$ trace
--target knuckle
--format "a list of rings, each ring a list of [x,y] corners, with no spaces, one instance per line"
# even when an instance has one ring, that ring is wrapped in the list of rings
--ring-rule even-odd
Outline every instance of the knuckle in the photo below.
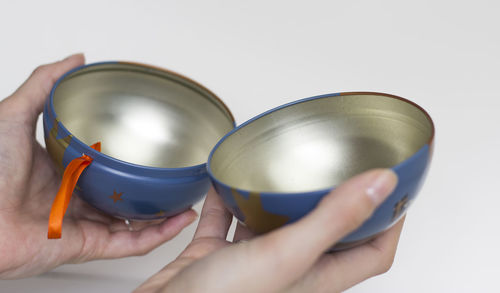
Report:
[[[54,84],[58,77],[59,76],[55,75],[53,64],[44,64],[46,65],[41,65],[36,68],[33,72],[31,77],[32,77],[41,81],[42,82],[44,82]]]
[[[48,65],[42,65],[38,66],[33,72],[33,75],[42,75],[46,73],[48,68]]]
[[[369,201],[369,199],[363,199],[359,200],[353,200],[347,205],[345,207],[338,210],[337,215],[349,228],[354,229],[362,225],[371,215],[373,210],[372,205]]]
[[[201,216],[202,219],[217,218],[221,213],[217,209],[211,208],[204,211]]]
[[[375,204],[364,192],[356,190],[348,190],[348,191],[340,193],[335,196],[329,196],[325,198],[323,203],[320,204],[324,206],[324,214],[330,223],[340,223],[343,229],[351,231],[362,225],[372,214],[375,208]]]
[[[205,209],[202,213],[202,217],[205,218],[217,218],[221,216],[223,216],[226,218],[233,217],[229,213],[228,214],[224,208],[213,207],[209,207],[211,208]]]

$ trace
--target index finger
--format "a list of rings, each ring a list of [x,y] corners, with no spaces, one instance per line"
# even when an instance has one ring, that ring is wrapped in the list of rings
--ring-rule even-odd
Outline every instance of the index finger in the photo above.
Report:
[[[84,58],[83,54],[75,54],[55,63],[39,66],[32,74],[16,91],[13,95],[6,99],[10,104],[8,110],[5,114],[16,118],[20,117],[26,122],[35,123],[38,115],[42,110],[45,102],[54,84],[58,78],[71,69],[84,64]]]
[[[199,223],[193,239],[204,238],[217,238],[225,240],[232,221],[232,214],[225,208],[221,199],[216,193],[216,192],[212,186],[207,194],[200,217]]]

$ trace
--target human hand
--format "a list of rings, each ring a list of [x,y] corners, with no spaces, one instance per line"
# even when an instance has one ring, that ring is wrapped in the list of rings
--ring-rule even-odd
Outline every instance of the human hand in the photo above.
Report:
[[[386,272],[392,264],[400,234],[403,226],[403,220],[365,244],[348,250],[327,254],[323,253],[368,219],[375,209],[395,187],[398,177],[390,170],[373,170],[353,177],[333,191],[321,201],[315,209],[301,220],[264,235],[248,240],[253,235],[239,224],[232,243],[225,240],[231,222],[232,216],[224,207],[222,202],[213,189],[210,190],[204,205],[197,230],[192,241],[176,260],[169,264],[139,287],[135,292],[329,292],[342,291],[370,277]]]
[[[75,67],[84,64],[84,58],[81,53],[52,64],[38,67],[24,84],[11,96],[0,102],[0,234],[0,278],[19,278],[38,274],[47,271],[65,263],[78,263],[96,259],[116,258],[135,255],[143,255],[176,235],[186,226],[195,220],[196,214],[193,209],[158,223],[134,223],[134,231],[130,231],[123,221],[104,215],[86,204],[77,197],[72,198],[63,223],[64,236],[60,240],[47,240],[47,225],[52,202],[59,188],[60,178],[46,151],[35,139],[36,122],[39,115],[54,83],[62,74]]]

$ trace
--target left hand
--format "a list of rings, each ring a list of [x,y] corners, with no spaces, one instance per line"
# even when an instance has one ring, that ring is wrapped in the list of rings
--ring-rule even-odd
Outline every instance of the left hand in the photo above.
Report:
[[[63,239],[51,240],[47,239],[47,231],[50,208],[58,189],[61,180],[47,152],[35,139],[35,132],[37,119],[55,81],[64,73],[77,66],[85,64],[82,53],[52,64],[38,67],[27,81],[11,96],[0,102],[0,279],[32,276],[52,269],[59,265],[67,263],[78,263],[98,259],[116,258],[144,254],[177,235],[183,228],[193,222],[197,216],[193,209],[153,225],[138,224],[135,231],[130,232],[124,222],[103,214],[81,201],[78,197],[73,197],[68,208],[63,224]]]

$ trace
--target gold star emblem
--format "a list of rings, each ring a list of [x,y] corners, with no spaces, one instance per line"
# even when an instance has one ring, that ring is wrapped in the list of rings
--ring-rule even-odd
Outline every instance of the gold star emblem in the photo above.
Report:
[[[165,215],[165,211],[162,210],[154,214],[155,216],[160,217],[164,217]]]
[[[120,197],[123,195],[123,192],[118,193],[117,194],[115,190],[113,191],[113,195],[109,196],[109,198],[113,199],[113,202],[116,203],[118,201],[122,201],[124,200]]]
[[[397,202],[394,207],[393,212],[393,220],[397,218],[406,210],[409,205],[410,201],[408,197],[408,194],[407,194]]]
[[[268,212],[263,208],[260,195],[259,193],[250,193],[248,199],[243,196],[235,189],[230,189],[236,202],[238,207],[245,217],[244,224],[252,230],[257,233],[264,233],[280,227],[284,225],[289,219],[289,217],[282,215],[278,215]]]
[[[63,157],[66,149],[69,145],[72,139],[72,135],[69,135],[63,138],[57,138],[59,131],[59,120],[55,119],[53,122],[53,126],[49,134],[46,139],[46,148],[61,173],[61,175],[64,171],[63,164]]]

